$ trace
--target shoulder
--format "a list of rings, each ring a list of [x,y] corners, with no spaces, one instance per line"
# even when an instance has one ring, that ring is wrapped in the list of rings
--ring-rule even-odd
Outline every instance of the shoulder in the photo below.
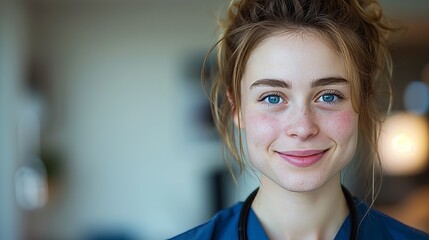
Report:
[[[242,207],[242,203],[238,203],[233,206],[229,208],[223,210],[219,212],[211,219],[207,222],[185,232],[175,237],[171,238],[172,240],[191,239],[231,239],[231,233],[238,233],[238,223],[240,212]]]
[[[377,210],[372,207],[368,212],[368,206],[363,203],[358,203],[357,206],[360,217],[364,217],[361,224],[359,233],[359,237],[363,239],[402,239],[425,240],[429,240],[429,234],[423,232],[407,225]]]

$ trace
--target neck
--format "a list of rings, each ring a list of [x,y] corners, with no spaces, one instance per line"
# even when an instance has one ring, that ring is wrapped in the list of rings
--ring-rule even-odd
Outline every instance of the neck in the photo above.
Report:
[[[253,209],[270,239],[333,239],[347,216],[348,212],[347,204],[341,188],[340,179],[339,175],[332,178],[329,182],[317,189],[306,192],[293,192],[285,189],[273,182],[273,181],[262,175],[261,178],[261,185],[257,195],[252,205]]]

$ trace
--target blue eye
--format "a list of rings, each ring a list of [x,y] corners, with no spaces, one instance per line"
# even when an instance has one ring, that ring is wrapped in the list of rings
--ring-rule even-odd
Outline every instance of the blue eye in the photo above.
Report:
[[[338,96],[337,96],[333,94],[324,94],[326,95],[322,95],[321,98],[324,102],[332,102],[338,99]]]
[[[281,98],[279,96],[271,95],[272,96],[268,96],[266,99],[267,102],[273,104],[278,104],[280,102]]]
[[[343,99],[343,97],[342,93],[337,91],[333,92],[334,91],[330,91],[326,92],[322,95],[319,96],[317,100],[319,102],[324,102],[330,104],[332,104],[339,101]]]
[[[274,91],[272,92],[267,92],[262,95],[258,100],[258,102],[264,102],[264,104],[269,105],[278,105],[286,101],[284,100],[283,96],[285,96],[280,92]]]
[[[278,104],[282,102],[283,102],[283,100],[280,96],[271,94],[271,95],[266,96],[263,100],[267,103],[270,104]]]

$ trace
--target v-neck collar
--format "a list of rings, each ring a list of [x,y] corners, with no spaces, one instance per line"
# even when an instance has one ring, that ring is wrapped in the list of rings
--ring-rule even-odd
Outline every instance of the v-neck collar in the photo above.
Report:
[[[249,240],[270,240],[262,227],[262,226],[258,218],[252,208],[251,207],[248,218],[248,222],[247,235]],[[350,215],[348,215],[342,224],[334,239],[335,240],[349,239],[350,229]]]

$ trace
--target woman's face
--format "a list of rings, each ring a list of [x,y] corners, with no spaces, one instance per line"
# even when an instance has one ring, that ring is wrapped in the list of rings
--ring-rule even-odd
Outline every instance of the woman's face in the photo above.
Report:
[[[249,157],[252,164],[261,172],[261,176],[285,189],[293,191],[310,191],[318,188],[334,177],[339,177],[339,171],[350,162],[356,150],[358,133],[358,115],[352,107],[350,92],[350,85],[346,77],[346,69],[343,57],[319,37],[311,34],[282,34],[269,37],[254,50],[247,63],[245,72],[241,83],[242,99],[240,111],[234,115],[234,122],[238,124],[237,114],[240,114],[241,127],[245,133]]]

